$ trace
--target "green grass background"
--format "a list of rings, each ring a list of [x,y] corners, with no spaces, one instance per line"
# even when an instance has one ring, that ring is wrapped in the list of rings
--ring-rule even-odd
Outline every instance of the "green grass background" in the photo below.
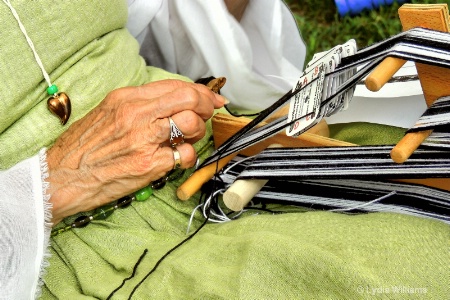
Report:
[[[334,0],[286,0],[296,20],[303,39],[306,43],[308,52],[305,63],[309,62],[313,55],[318,52],[330,49],[336,45],[344,43],[350,39],[355,39],[359,48],[369,45],[387,38],[401,32],[401,24],[397,12],[400,5],[395,2],[391,5],[383,6],[375,10],[367,10],[356,16],[350,16],[340,17],[338,13]],[[443,3],[450,4],[449,0],[434,1],[428,0],[411,0],[406,3],[422,4]]]

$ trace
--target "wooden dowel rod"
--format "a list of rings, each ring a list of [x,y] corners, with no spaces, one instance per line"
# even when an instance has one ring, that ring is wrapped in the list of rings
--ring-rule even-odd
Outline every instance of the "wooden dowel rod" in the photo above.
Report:
[[[391,151],[390,155],[393,161],[397,163],[402,163],[406,161],[412,154],[421,144],[432,132],[432,130],[427,130],[423,131],[415,132],[408,133],[401,139]]]
[[[238,154],[234,153],[221,159],[217,163],[213,163],[202,168],[194,172],[177,190],[177,197],[181,200],[186,201],[201,189],[202,185],[212,178],[216,172],[220,170],[230,161]]]
[[[266,184],[268,180],[262,179],[250,179],[248,180],[236,180],[226,191],[223,195],[223,200],[225,205],[230,209],[234,211],[241,211],[262,188]]]
[[[246,180],[237,180],[227,189],[223,195],[223,200],[225,205],[230,209],[234,211],[238,211],[242,210],[261,189],[267,182],[269,180],[261,179],[250,179]],[[280,144],[272,144],[267,148],[279,148],[284,147]]]
[[[368,90],[375,92],[379,91],[391,78],[407,61],[398,58],[386,57],[375,69],[365,80],[365,84]]]

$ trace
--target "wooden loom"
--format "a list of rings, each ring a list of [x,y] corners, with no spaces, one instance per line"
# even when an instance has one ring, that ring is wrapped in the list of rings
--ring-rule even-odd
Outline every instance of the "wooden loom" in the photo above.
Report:
[[[328,138],[328,128],[326,123],[322,121],[309,131],[296,138],[287,136],[283,133],[278,134],[246,149],[242,150],[240,154],[248,156],[255,155],[270,145],[276,144],[288,147],[346,146],[358,146],[349,143]],[[450,32],[449,15],[448,5],[443,4],[419,5],[405,4],[398,11],[404,31],[416,27],[422,27],[445,32]],[[416,64],[418,74],[426,102],[429,106],[440,97],[450,95],[450,70],[425,64]],[[180,200],[187,200],[200,189],[203,184],[213,177],[216,171],[221,169],[238,154],[236,153],[223,158],[216,164],[209,165],[197,171],[184,183],[177,189],[177,195]],[[242,117],[234,117],[222,114],[216,114],[212,120],[215,146],[218,147],[252,120]],[[366,85],[369,90],[378,91],[402,66],[406,61],[388,57],[366,78]],[[391,151],[391,158],[396,162],[401,163],[405,161],[430,134],[432,130],[408,133]],[[429,178],[425,179],[402,179],[398,181],[415,183],[450,191],[450,178]],[[236,204],[236,210],[242,208],[246,203]],[[264,181],[260,180],[257,185],[263,185]]]

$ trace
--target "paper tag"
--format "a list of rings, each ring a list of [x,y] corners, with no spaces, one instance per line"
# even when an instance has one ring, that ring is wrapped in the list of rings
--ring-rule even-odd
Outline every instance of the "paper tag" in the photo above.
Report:
[[[352,39],[348,41],[343,45],[344,49],[342,57],[345,57],[350,56],[356,53],[357,52],[357,48],[356,41]],[[356,86],[355,86],[346,91],[344,95],[344,101],[343,105],[342,110],[346,110],[353,96]],[[344,73],[344,75],[342,79],[344,81],[340,84],[342,84],[348,79],[352,77],[356,72],[356,67],[351,69]]]
[[[336,47],[328,51],[318,53],[314,55],[310,63],[306,66],[305,73],[307,73],[317,66],[320,66],[322,63],[325,64],[325,74],[331,73],[336,67],[338,58],[337,55]],[[331,92],[332,82],[329,78],[325,78],[323,90],[323,96],[322,100],[324,100],[329,96]]]
[[[315,122],[319,113],[323,95],[322,95],[325,77],[325,64],[321,63],[300,78],[295,88],[293,89],[303,89],[296,94],[292,99],[291,97],[287,122],[289,123],[296,120],[293,124],[286,128],[286,133],[288,136],[292,136],[302,132],[305,129],[316,123]]]

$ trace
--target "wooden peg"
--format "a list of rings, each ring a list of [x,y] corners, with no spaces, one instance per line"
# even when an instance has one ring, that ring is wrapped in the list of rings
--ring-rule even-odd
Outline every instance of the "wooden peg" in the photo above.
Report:
[[[368,90],[375,92],[379,91],[390,79],[407,61],[401,59],[390,57],[385,58],[365,80],[365,84]]]
[[[226,206],[230,209],[234,211],[241,211],[251,200],[264,186],[268,181],[264,179],[248,179],[246,180],[236,180],[226,191],[223,195],[223,201]],[[273,144],[267,148],[280,148],[283,146],[279,144]]]
[[[223,200],[226,207],[233,211],[241,211],[251,200],[261,189],[266,184],[268,180],[262,179],[250,179],[248,180],[236,180],[226,191],[223,195]]]
[[[238,154],[232,154],[219,160],[217,164],[211,164],[204,167],[194,172],[177,190],[177,197],[181,200],[185,201],[192,197],[195,193],[199,191],[204,184],[213,177],[216,172],[220,170]]]

